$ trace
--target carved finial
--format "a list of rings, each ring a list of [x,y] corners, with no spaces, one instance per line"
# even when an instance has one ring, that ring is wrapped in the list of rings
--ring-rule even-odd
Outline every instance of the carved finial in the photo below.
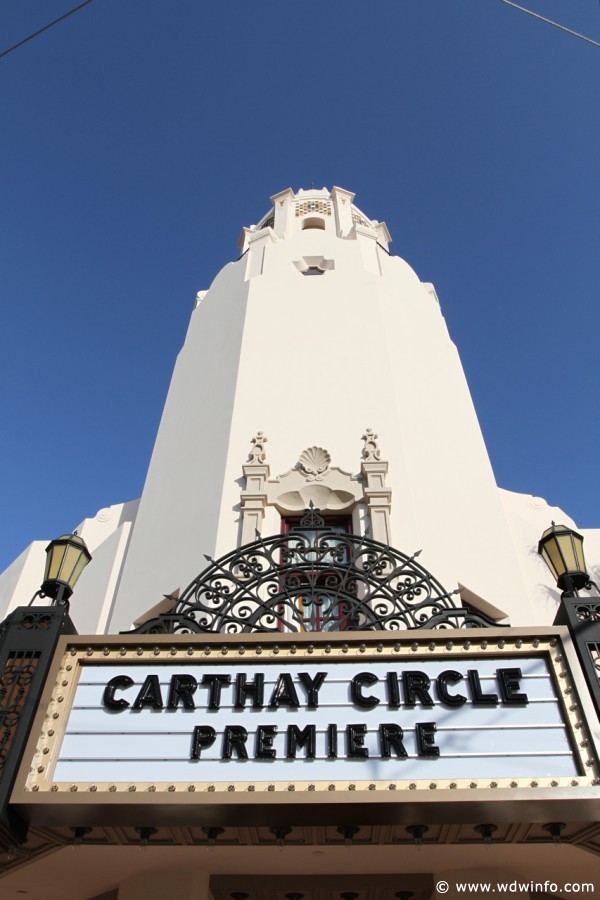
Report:
[[[364,444],[362,451],[362,457],[364,462],[378,461],[380,460],[381,452],[378,445],[378,434],[374,432],[372,428],[367,428],[362,437]]]
[[[303,474],[309,481],[318,480],[322,480],[322,476],[328,469],[331,461],[331,457],[327,450],[320,447],[313,446],[303,451],[300,455],[298,465]]]
[[[264,449],[264,445],[268,439],[261,430],[251,440],[252,446],[249,453],[248,462],[251,464],[259,465],[264,463],[266,459],[266,453]]]

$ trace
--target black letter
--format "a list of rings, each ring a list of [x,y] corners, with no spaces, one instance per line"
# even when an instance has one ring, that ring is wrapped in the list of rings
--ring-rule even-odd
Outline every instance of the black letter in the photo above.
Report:
[[[528,704],[528,696],[524,693],[519,692],[520,685],[519,681],[522,677],[522,673],[520,668],[508,668],[506,669],[498,669],[497,672],[502,700],[505,704],[524,705]]]
[[[276,758],[276,751],[272,746],[273,741],[277,734],[277,726],[271,725],[257,726],[256,737],[256,743],[255,758],[268,760]]]
[[[355,676],[351,682],[351,699],[354,704],[362,708],[371,709],[379,704],[379,699],[373,696],[365,697],[362,693],[362,687],[375,684],[379,679],[375,674],[368,672],[363,672]]]
[[[196,726],[193,732],[190,758],[194,760],[200,759],[202,749],[210,747],[214,743],[216,736],[215,729],[210,726]]]
[[[379,732],[381,755],[382,759],[389,759],[391,755],[392,748],[399,758],[407,758],[408,755],[403,743],[403,730],[398,724],[389,723],[379,725]]]
[[[435,733],[437,729],[435,723],[419,723],[415,725],[415,733],[418,756],[426,758],[438,758],[440,753],[439,749],[435,744]]]
[[[337,724],[331,724],[327,726],[327,755],[329,759],[337,759],[338,753],[338,739]]]
[[[424,707],[433,707],[434,703],[429,692],[430,680],[424,672],[420,671],[408,671],[402,673],[405,697],[405,705],[410,706],[414,706],[418,700]]]
[[[172,710],[177,709],[180,699],[183,703],[184,709],[191,710],[195,709],[193,695],[197,688],[197,681],[191,674],[172,675],[167,705],[167,709]]]
[[[306,747],[306,759],[314,759],[316,754],[316,725],[308,725],[301,731],[297,725],[289,725],[287,729],[286,744],[286,758],[295,760],[297,748]]]
[[[323,683],[327,676],[327,673],[320,672],[316,674],[314,678],[305,673],[299,673],[298,676],[299,680],[307,694],[307,709],[318,709],[318,693]]]
[[[126,675],[120,675],[112,678],[107,684],[103,694],[102,702],[104,707],[108,709],[120,711],[130,706],[129,702],[124,699],[115,699],[114,694],[117,689],[124,689],[132,686],[134,682],[132,678]]]
[[[448,693],[448,684],[455,684],[464,679],[463,675],[457,671],[453,670],[445,670],[437,677],[436,681],[437,691],[440,701],[445,704],[452,707],[459,707],[467,702],[467,698],[462,694],[452,695]]]
[[[388,672],[386,676],[388,692],[388,707],[391,709],[398,709],[400,706],[400,700],[399,683],[397,673],[393,672]]]
[[[232,757],[232,752],[235,751],[239,759],[243,760],[247,760],[248,756],[245,744],[248,736],[247,730],[243,726],[234,725],[224,727],[223,739],[222,760],[230,760]]]
[[[231,680],[229,675],[221,674],[204,674],[202,681],[202,685],[209,685],[209,698],[208,709],[217,711],[220,709],[221,697],[221,690],[222,686],[229,685]]]
[[[253,681],[246,683],[246,675],[240,672],[236,677],[234,709],[244,709],[245,705],[246,697],[252,697],[252,709],[262,709],[264,704],[264,675],[261,673],[257,673]]]
[[[269,708],[274,709],[284,705],[294,709],[299,709],[299,700],[290,674],[280,674],[277,681],[270,700]]]
[[[468,678],[472,694],[472,701],[473,705],[490,706],[496,706],[498,703],[498,696],[495,694],[483,694],[482,691],[480,679],[477,670],[468,670]]]
[[[146,679],[136,699],[133,704],[133,709],[140,709],[144,707],[150,707],[153,709],[159,710],[163,708],[163,705],[159,679],[157,675],[149,675]]]
[[[357,725],[348,725],[346,729],[347,747],[347,757],[355,759],[365,759],[369,757],[368,749],[363,746],[365,737],[367,732],[367,726],[362,723]]]

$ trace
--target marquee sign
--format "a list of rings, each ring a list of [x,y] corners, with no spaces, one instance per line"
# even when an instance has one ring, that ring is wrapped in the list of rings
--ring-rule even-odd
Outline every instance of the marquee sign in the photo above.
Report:
[[[43,802],[107,805],[126,794],[128,802],[175,802],[173,794],[197,805],[235,794],[237,802],[272,802],[284,794],[287,802],[325,794],[352,800],[365,792],[369,800],[403,790],[412,801],[435,789],[455,798],[485,792],[496,798],[516,790],[538,797],[540,789],[598,788],[598,767],[558,629],[541,629],[537,636],[515,629],[436,633],[377,637],[339,634],[191,638],[107,639],[84,645],[80,639],[65,639],[51,696],[15,800],[29,807]]]

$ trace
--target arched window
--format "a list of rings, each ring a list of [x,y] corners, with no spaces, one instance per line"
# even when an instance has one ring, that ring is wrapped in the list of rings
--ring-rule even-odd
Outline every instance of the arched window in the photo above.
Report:
[[[312,229],[316,229],[325,230],[325,220],[321,218],[317,217],[309,217],[302,220],[302,230]]]

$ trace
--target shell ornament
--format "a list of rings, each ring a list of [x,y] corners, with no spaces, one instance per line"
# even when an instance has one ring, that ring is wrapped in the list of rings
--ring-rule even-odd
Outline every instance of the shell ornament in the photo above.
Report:
[[[304,450],[300,455],[298,462],[301,469],[306,476],[308,480],[321,480],[322,474],[328,469],[331,462],[331,457],[327,450],[320,447],[313,446]]]

